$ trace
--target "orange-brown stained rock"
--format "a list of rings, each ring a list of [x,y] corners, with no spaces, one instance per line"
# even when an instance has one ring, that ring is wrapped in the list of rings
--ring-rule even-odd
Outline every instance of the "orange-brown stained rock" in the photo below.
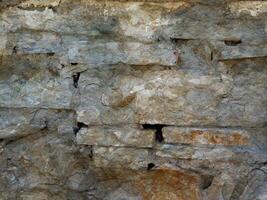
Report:
[[[195,144],[201,144],[222,145],[245,145],[249,144],[249,137],[247,133],[245,131],[241,130],[235,130],[213,129],[203,129],[187,128],[171,127],[167,127],[163,129],[163,134],[164,138],[167,143],[174,143]]]
[[[133,182],[133,186],[139,193],[141,195],[143,200],[196,200],[200,199],[198,188],[198,180],[195,176],[181,172],[172,170],[160,169],[162,170],[153,170],[141,175]]]

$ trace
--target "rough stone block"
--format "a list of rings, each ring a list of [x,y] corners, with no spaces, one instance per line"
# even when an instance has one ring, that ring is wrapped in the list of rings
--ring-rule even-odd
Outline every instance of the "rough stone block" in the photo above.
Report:
[[[50,56],[37,54],[36,56],[29,55],[25,56],[19,55],[4,56],[0,65],[0,105],[2,107],[15,107],[19,108],[24,107],[33,108],[52,108],[65,109],[71,107],[71,101],[73,93],[73,81],[70,74],[68,77],[60,76],[59,67],[60,65],[58,60]]]
[[[77,143],[79,144],[92,145],[105,146],[124,147],[152,147],[154,140],[154,131],[152,130],[141,130],[137,128],[139,127],[121,126],[91,126],[87,128],[82,128],[77,134]]]
[[[61,51],[62,50],[61,39],[58,35],[51,33],[36,33],[34,34],[30,32],[25,32],[21,33],[8,34],[7,50],[9,55],[14,54],[31,54],[50,53],[56,53]]]
[[[128,123],[133,124],[162,124],[182,126],[229,126],[233,127],[238,126],[254,127],[258,124],[264,124],[266,120],[267,109],[263,109],[264,99],[267,99],[265,81],[267,77],[267,72],[264,66],[264,59],[262,58],[252,63],[248,59],[243,62],[231,65],[227,64],[222,67],[230,73],[221,75],[211,74],[207,75],[181,70],[135,70],[128,66],[123,65],[123,69],[120,67],[100,70],[88,70],[87,72],[81,73],[79,86],[81,90],[81,93],[77,108],[78,120],[79,121],[89,125],[102,124],[124,124]]]
[[[241,37],[245,43],[255,43],[259,44],[266,40],[265,34],[261,28],[264,21],[262,17],[266,11],[266,3],[257,1],[226,2],[223,0],[224,4],[219,6],[212,1],[207,4],[195,4],[194,1],[165,2],[125,2],[109,1],[104,3],[97,1],[84,1],[80,2],[74,1],[68,1],[60,2],[60,12],[56,13],[51,9],[47,9],[40,11],[25,10],[14,8],[6,11],[3,16],[6,31],[33,28],[34,30],[51,31],[60,33],[77,34],[85,34],[93,36],[98,36],[106,33],[123,37],[130,37],[147,41],[156,40],[162,37],[166,39],[172,38],[193,39],[222,40],[229,38]],[[57,6],[57,1],[53,2],[42,2],[28,1],[21,4],[21,8],[33,5],[39,7],[43,5]],[[240,20],[240,14],[246,16],[247,20]]]
[[[181,159],[190,160],[207,161],[212,163],[221,162],[228,162],[245,163],[249,163],[257,161],[264,162],[267,158],[263,150],[258,150],[254,146],[244,148],[232,147],[218,146],[212,147],[208,147],[204,146],[202,147],[183,145],[164,144],[156,146],[156,155],[163,158],[172,159]]]
[[[217,58],[220,60],[225,60],[238,59],[255,58],[259,57],[263,57],[263,58],[267,56],[267,45],[247,46],[237,45],[239,46],[230,46],[232,47],[227,46],[221,47],[220,50],[221,52],[219,57]]]
[[[91,65],[99,65],[124,63],[132,65],[139,65],[156,64],[163,65],[172,66],[176,65],[177,57],[175,54],[175,48],[169,44],[164,43],[146,44],[138,42],[122,42],[98,40],[94,40],[83,37],[79,38],[71,36],[63,36],[63,42],[65,47],[69,62],[74,63],[83,63]]]
[[[43,130],[53,131],[57,130],[61,127],[68,125],[69,126],[74,126],[75,118],[73,111],[67,110],[40,109],[13,108],[0,108],[0,139],[9,139],[16,138],[33,134],[38,133]],[[73,130],[72,133],[73,135]]]
[[[170,127],[164,127],[162,131],[163,133],[164,141],[167,143],[172,143],[185,144],[196,145],[200,144],[205,145],[217,145],[234,146],[238,146],[249,145],[250,143],[250,139],[249,135],[245,130],[237,129],[230,129],[200,128],[190,128]]]

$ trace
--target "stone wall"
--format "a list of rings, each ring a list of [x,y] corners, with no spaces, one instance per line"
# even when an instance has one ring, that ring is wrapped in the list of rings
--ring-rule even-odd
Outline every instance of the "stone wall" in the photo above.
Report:
[[[0,6],[0,200],[72,200],[76,199],[101,200],[267,200],[267,7],[267,1],[209,0],[144,0],[140,1],[84,0],[1,0]]]

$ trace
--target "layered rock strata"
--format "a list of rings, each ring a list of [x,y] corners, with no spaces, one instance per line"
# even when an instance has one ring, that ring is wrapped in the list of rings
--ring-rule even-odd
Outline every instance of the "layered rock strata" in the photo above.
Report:
[[[267,12],[267,1],[189,0],[156,1],[69,0],[2,0],[0,4],[0,165],[0,199],[7,200],[69,200],[73,199],[138,200],[267,200]]]

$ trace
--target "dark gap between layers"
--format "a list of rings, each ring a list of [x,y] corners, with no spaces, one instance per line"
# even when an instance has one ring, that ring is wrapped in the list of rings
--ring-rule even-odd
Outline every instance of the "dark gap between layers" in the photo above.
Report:
[[[155,130],[155,140],[160,143],[164,141],[164,138],[162,132],[162,128],[166,126],[167,125],[161,124],[142,124],[143,129],[148,129]]]

